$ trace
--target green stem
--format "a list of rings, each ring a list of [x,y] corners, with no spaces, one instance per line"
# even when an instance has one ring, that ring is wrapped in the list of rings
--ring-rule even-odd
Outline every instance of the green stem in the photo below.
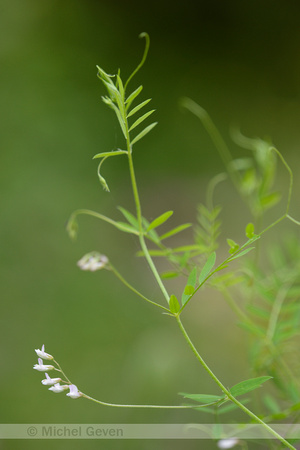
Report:
[[[72,384],[68,377],[66,375],[63,371],[61,367],[57,361],[53,359],[53,361],[58,367],[58,369],[54,369],[62,373],[63,375],[66,379],[68,383]]]
[[[132,148],[130,142],[129,129],[127,119],[125,121],[127,147],[129,166],[131,180],[137,216],[139,227],[139,239],[142,251],[144,252],[145,257],[162,292],[168,304],[169,302],[169,295],[161,279],[150,255],[147,246],[145,242],[143,230],[141,206],[139,196],[136,180],[133,162],[132,155]]]
[[[179,315],[175,316],[180,329],[184,337],[195,356],[202,366],[223,392],[226,396],[250,417],[256,422],[260,424],[271,434],[277,439],[283,443],[286,447],[291,449],[296,450],[292,445],[251,411],[247,408],[234,397],[230,392],[221,382],[208,366],[198,352],[187,333],[181,321]]]
[[[106,222],[111,224],[117,228],[123,231],[128,232],[128,227],[122,226],[123,225],[101,214],[91,210],[85,209],[78,209],[73,212],[69,219],[68,224],[73,222],[72,221],[76,218],[76,216],[81,214],[93,216],[94,217],[102,220]],[[135,233],[134,228],[130,229],[130,233],[138,235],[138,234],[137,230]]]
[[[122,275],[116,270],[114,266],[113,267],[110,261],[109,263],[109,267],[120,281],[127,287],[139,296],[148,302],[158,307],[159,307],[169,313],[170,312],[169,309],[168,309],[161,305],[149,299],[142,294],[138,291],[124,279]]]
[[[194,407],[195,406],[187,405],[137,405],[117,404],[105,402],[95,399],[83,393],[82,392],[82,396],[87,399],[95,402],[104,406],[118,407],[121,408],[135,408],[166,409],[193,409]],[[206,406],[208,405],[203,405]]]
[[[195,407],[192,405],[138,405],[118,404],[110,403],[101,401],[87,395],[82,392],[81,391],[82,397],[83,397],[95,402],[104,406],[107,406],[123,408],[136,408],[169,409],[192,409]],[[61,372],[66,379],[69,384],[73,384],[72,383],[63,371],[61,367],[58,362],[53,359],[53,361],[58,367],[57,371]],[[208,405],[203,405],[203,407],[210,406]]]

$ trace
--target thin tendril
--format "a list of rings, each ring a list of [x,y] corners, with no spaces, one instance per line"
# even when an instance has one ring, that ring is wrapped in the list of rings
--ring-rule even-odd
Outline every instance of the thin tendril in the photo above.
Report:
[[[149,49],[150,43],[150,39],[149,35],[145,32],[144,32],[139,35],[139,38],[145,38],[146,42],[145,43],[145,47],[142,59],[140,63],[132,73],[127,80],[124,87],[124,90],[126,90],[126,88],[131,79],[134,77],[137,72],[141,69],[144,64],[146,60]]]

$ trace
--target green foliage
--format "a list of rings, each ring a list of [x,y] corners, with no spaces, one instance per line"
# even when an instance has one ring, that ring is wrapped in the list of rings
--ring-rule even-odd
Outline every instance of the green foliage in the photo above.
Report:
[[[245,232],[246,237],[248,237],[248,239],[252,239],[254,235],[254,227],[253,223],[249,223],[246,227]]]
[[[201,203],[198,208],[197,220],[198,224],[195,229],[195,242],[203,248],[203,253],[208,255],[219,247],[217,241],[220,234],[220,230],[221,222],[218,218],[220,214],[221,210],[220,205],[215,207],[210,210]]]
[[[169,302],[170,311],[175,314],[179,312],[180,310],[180,305],[175,295],[171,295]]]
[[[260,387],[265,382],[271,379],[273,377],[269,376],[261,376],[263,377],[259,377],[246,380],[235,385],[230,389],[230,393],[235,397],[237,397]]]
[[[184,289],[181,300],[182,306],[186,305],[185,304],[188,300],[190,296],[194,293],[196,285],[197,277],[197,269],[198,268],[194,267],[190,274],[188,278],[187,284]]]
[[[166,220],[173,215],[173,211],[169,211],[164,213],[152,221],[147,228],[147,232],[163,224]]]
[[[215,403],[219,403],[220,401],[225,399],[225,396],[221,396],[202,394],[193,394],[183,393],[179,393],[179,395],[184,396],[182,397],[187,398],[194,401],[198,403],[211,404]]]
[[[199,276],[199,280],[198,281],[200,285],[204,283],[205,280],[208,276],[212,270],[215,264],[216,258],[216,254],[214,251],[208,258],[203,268],[202,268],[201,272]]]
[[[135,215],[122,207],[117,207],[127,222],[116,221],[96,212],[85,210],[74,211],[68,222],[67,230],[71,238],[75,239],[78,229],[76,218],[78,214],[87,214],[109,223],[121,231],[135,235],[139,241],[141,250],[136,254],[146,259],[161,292],[168,304],[168,308],[146,297],[129,284],[110,263],[109,268],[126,287],[151,304],[164,310],[165,314],[176,319],[180,329],[197,359],[221,390],[222,395],[194,394],[180,393],[183,397],[193,401],[194,408],[212,413],[224,413],[238,407],[256,421],[265,424],[244,406],[249,400],[237,401],[236,398],[257,389],[271,378],[276,394],[264,394],[262,406],[278,418],[296,417],[300,407],[300,373],[298,361],[290,357],[297,348],[300,326],[300,245],[298,240],[288,241],[284,249],[273,242],[268,259],[265,248],[260,262],[260,247],[254,243],[267,231],[286,218],[299,225],[298,221],[289,215],[293,181],[292,172],[282,155],[266,140],[247,138],[238,131],[233,131],[233,138],[240,147],[249,153],[233,160],[230,151],[207,112],[189,98],[182,99],[181,104],[199,118],[214,142],[230,178],[239,194],[248,206],[252,215],[251,222],[244,226],[246,242],[239,244],[232,238],[227,239],[229,255],[216,266],[216,253],[221,233],[220,206],[214,206],[213,200],[215,187],[226,178],[223,173],[214,179],[208,187],[206,205],[200,204],[197,209],[196,226],[189,223],[178,225],[160,235],[157,229],[173,215],[173,211],[167,211],[150,222],[143,216],[133,166],[133,146],[143,138],[156,126],[157,122],[146,125],[137,135],[135,129],[146,121],[155,110],[141,111],[152,99],[143,100],[133,107],[142,91],[142,85],[127,95],[128,84],[145,62],[149,47],[149,37],[145,32],[139,36],[145,39],[145,48],[142,59],[125,83],[121,80],[120,69],[116,75],[110,75],[98,66],[98,76],[107,92],[101,99],[115,114],[126,143],[126,150],[117,149],[110,152],[104,151],[95,155],[93,159],[100,159],[97,173],[104,190],[109,191],[108,185],[101,172],[104,161],[112,156],[127,155],[136,209]],[[258,376],[238,383],[230,389],[226,388],[212,372],[198,353],[180,321],[181,314],[204,284],[219,291],[237,316],[239,326],[251,336],[250,353],[253,373]],[[260,230],[266,211],[278,203],[282,194],[272,188],[275,182],[277,156],[281,161],[290,175],[290,185],[285,214],[280,217],[264,229]],[[175,294],[169,295],[162,280],[185,276],[181,293],[181,306]],[[193,241],[178,245],[177,234],[193,227]],[[171,268],[159,275],[153,257],[164,258]],[[281,400],[295,403],[285,411],[281,411]],[[283,438],[268,428],[284,445],[288,444]],[[233,215],[230,233],[234,235],[235,218]],[[164,244],[165,239],[173,240],[173,246]]]
[[[229,245],[230,249],[229,248],[229,253],[232,254],[236,253],[239,249],[239,245],[234,241],[231,239],[227,239],[227,244]]]

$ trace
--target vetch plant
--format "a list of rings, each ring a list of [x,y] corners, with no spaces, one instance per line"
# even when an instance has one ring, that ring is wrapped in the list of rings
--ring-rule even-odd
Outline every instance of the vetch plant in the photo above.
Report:
[[[274,245],[271,249],[277,253],[275,264],[260,266],[259,259],[264,234],[286,218],[299,226],[300,222],[289,215],[293,184],[293,173],[281,154],[271,143],[258,139],[248,139],[235,129],[232,136],[236,143],[249,152],[248,156],[235,159],[206,111],[189,98],[181,99],[181,106],[195,115],[202,123],[213,140],[228,174],[217,175],[208,186],[207,203],[198,206],[197,224],[194,230],[194,242],[180,247],[173,247],[167,244],[170,238],[193,226],[187,222],[160,235],[158,228],[172,216],[173,211],[167,211],[150,222],[143,215],[133,162],[135,149],[140,146],[140,141],[157,125],[156,121],[145,126],[144,122],[154,113],[155,109],[145,110],[151,99],[139,100],[143,87],[129,89],[130,84],[145,62],[149,48],[149,37],[145,32],[139,36],[145,39],[145,48],[142,60],[126,81],[122,81],[120,69],[116,75],[109,75],[97,65],[98,76],[106,93],[102,98],[104,104],[114,112],[123,135],[124,145],[116,150],[101,152],[93,157],[99,161],[97,174],[104,191],[109,192],[109,186],[103,175],[103,163],[112,157],[127,157],[135,208],[135,213],[119,207],[124,220],[116,221],[100,213],[84,209],[74,211],[67,224],[67,230],[71,238],[75,240],[78,230],[78,216],[83,214],[92,216],[110,224],[119,230],[137,237],[140,245],[139,257],[145,258],[164,299],[164,305],[147,297],[126,280],[107,257],[96,252],[87,253],[78,263],[79,269],[93,271],[104,269],[111,271],[124,285],[138,296],[175,320],[179,331],[202,368],[215,383],[219,394],[197,393],[180,393],[186,403],[179,405],[140,405],[107,403],[83,393],[70,381],[52,356],[45,352],[45,348],[36,351],[39,359],[34,369],[41,371],[57,370],[63,378],[52,378],[47,374],[42,383],[58,394],[69,388],[68,396],[74,399],[82,397],[105,406],[140,408],[194,409],[198,411],[219,415],[236,408],[242,410],[251,422],[258,423],[285,447],[292,449],[296,448],[268,424],[278,419],[296,420],[300,410],[300,385],[296,369],[286,358],[287,349],[291,349],[299,332],[300,316],[300,247],[298,242],[287,242],[284,249]],[[237,316],[240,325],[249,333],[253,376],[228,388],[212,370],[196,348],[181,320],[182,314],[205,284],[219,291]],[[220,207],[214,205],[215,187],[229,177],[254,218],[245,228],[245,241],[238,244],[231,235],[227,240],[228,256],[221,260],[217,253],[221,228]],[[290,180],[285,212],[277,219],[263,228],[265,212],[280,201],[280,192],[273,190],[278,159],[288,172]],[[264,413],[256,414],[247,404],[250,400],[241,397],[259,388],[264,392],[262,385],[267,382],[273,383],[279,395],[262,394]],[[186,278],[183,292],[168,292],[163,279],[181,276]],[[155,258],[164,258],[170,263],[170,270],[160,274],[155,263]],[[236,438],[219,440],[219,448],[232,448],[240,443]],[[56,365],[44,365],[43,359],[50,360]],[[242,307],[239,297],[245,300]]]

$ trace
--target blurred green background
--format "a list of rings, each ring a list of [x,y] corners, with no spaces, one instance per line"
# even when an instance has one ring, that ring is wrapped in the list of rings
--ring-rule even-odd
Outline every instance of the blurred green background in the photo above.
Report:
[[[42,375],[31,370],[36,361],[34,349],[46,344],[46,351],[55,355],[69,376],[84,392],[108,402],[178,404],[180,391],[217,393],[216,388],[197,364],[172,320],[124,289],[109,272],[83,273],[76,266],[76,261],[89,250],[104,252],[124,275],[147,295],[159,299],[159,292],[146,265],[134,256],[138,248],[136,240],[92,218],[80,217],[77,243],[70,242],[65,230],[66,221],[73,210],[82,207],[96,210],[116,219],[122,219],[115,206],[121,205],[134,212],[126,161],[121,158],[106,163],[103,172],[111,188],[111,194],[105,193],[98,182],[93,154],[123,145],[115,117],[101,101],[103,88],[96,76],[96,63],[112,74],[120,67],[125,79],[140,60],[144,44],[136,37],[144,30],[152,37],[149,59],[133,83],[144,85],[143,98],[151,97],[158,126],[136,148],[135,163],[145,217],[151,219],[169,209],[176,209],[170,225],[196,220],[196,203],[204,201],[206,184],[211,176],[223,170],[215,149],[197,119],[179,110],[178,98],[188,95],[208,110],[235,155],[241,151],[229,140],[228,130],[231,123],[238,123],[245,135],[270,136],[294,169],[295,183],[292,212],[299,219],[297,192],[299,188],[300,48],[299,5],[297,1],[193,1],[177,2],[98,1],[2,0],[0,4],[1,156],[1,371],[1,423],[159,423],[210,422],[213,418],[193,412],[120,410],[101,407],[84,400],[75,401],[50,393],[41,384]],[[219,297],[207,291],[207,297],[200,296],[182,318],[200,352],[227,386],[249,377],[246,346],[247,335],[234,325],[235,319]],[[180,449],[184,443],[167,441],[1,441],[0,449],[72,448],[139,449]],[[217,201],[224,204],[223,219],[225,231],[238,238],[250,217],[229,185],[218,191]],[[190,441],[187,448],[214,448],[216,444]],[[300,234],[293,225],[284,224],[276,229],[275,237],[288,230]],[[284,169],[279,169],[279,185],[285,189],[288,181]],[[192,233],[186,232],[177,242],[189,242]],[[179,292],[182,284],[176,281],[172,289]]]

